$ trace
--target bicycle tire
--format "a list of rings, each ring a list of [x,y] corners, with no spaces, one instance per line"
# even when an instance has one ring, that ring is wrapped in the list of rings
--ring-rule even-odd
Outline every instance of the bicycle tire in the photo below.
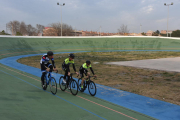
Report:
[[[81,83],[82,79],[80,77],[78,80],[78,87],[81,92]]]
[[[61,90],[64,91],[66,90],[67,86],[64,82],[63,84],[63,76],[61,76],[59,80],[59,85]]]
[[[95,83],[92,81],[90,81],[88,85],[88,89],[91,96],[95,96],[97,91]]]
[[[54,77],[51,77],[51,81],[50,79],[49,84],[51,92],[51,93],[55,95],[57,92],[57,85],[56,81]]]
[[[44,86],[43,88],[43,84],[41,80],[41,85],[44,91],[45,90],[47,89],[47,84],[46,80],[47,82],[46,77],[45,75],[44,80]]]
[[[77,82],[75,81],[77,80],[72,79],[69,84],[70,86],[70,90],[73,95],[77,95],[78,93],[78,89],[79,87]]]

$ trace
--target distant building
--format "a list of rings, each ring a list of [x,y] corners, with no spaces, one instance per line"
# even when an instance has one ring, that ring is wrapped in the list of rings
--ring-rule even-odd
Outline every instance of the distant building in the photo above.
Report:
[[[86,31],[88,30],[84,31],[83,30],[81,31],[74,31],[72,32],[73,36],[108,36],[119,35],[116,33],[108,33],[100,32],[102,33],[95,31]]]
[[[80,30],[82,31],[73,30],[75,31],[71,32],[71,35],[74,36],[111,36],[118,35],[118,33],[110,33],[100,32],[102,33],[95,31],[89,31],[85,30],[87,31]],[[58,36],[57,31],[57,30],[51,27],[45,27],[45,29],[43,29],[43,36]]]
[[[167,34],[167,30],[161,30],[161,34]],[[168,30],[168,33],[171,34],[172,34],[173,31],[177,31],[175,30]]]
[[[128,36],[144,36],[140,33],[128,33]]]
[[[45,29],[43,29],[43,36],[58,36],[57,31],[57,30],[51,27],[45,27]]]
[[[152,35],[154,31],[150,30],[145,34],[148,36],[152,36]]]
[[[159,33],[163,34],[168,34],[166,32],[168,31],[166,30],[161,30],[162,31]]]

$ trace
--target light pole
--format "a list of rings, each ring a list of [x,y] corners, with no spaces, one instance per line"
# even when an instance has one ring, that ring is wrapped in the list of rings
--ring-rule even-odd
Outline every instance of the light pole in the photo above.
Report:
[[[168,19],[169,15],[169,5],[173,5],[173,1],[171,4],[168,4],[164,3],[165,6],[168,6],[168,10],[167,21],[167,38],[168,36],[168,21],[169,17]]]
[[[142,25],[140,23],[140,36],[141,34],[141,29]]]
[[[62,36],[62,7],[61,9],[61,38]],[[57,5],[64,6],[65,4],[66,3],[62,3],[64,4],[62,5],[58,3],[57,4]]]
[[[100,37],[101,35],[101,25],[100,27]]]
[[[76,27],[74,25],[75,30],[74,28],[75,33],[75,37],[76,35]]]

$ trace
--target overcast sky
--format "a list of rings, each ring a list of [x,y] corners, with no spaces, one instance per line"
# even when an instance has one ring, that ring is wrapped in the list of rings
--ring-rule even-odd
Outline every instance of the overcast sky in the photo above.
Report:
[[[14,20],[23,21],[27,24],[31,24],[35,27],[36,24],[41,24],[47,27],[51,23],[61,22],[61,12],[60,6],[57,5],[57,1],[61,4],[65,3],[65,6],[62,7],[62,19],[63,23],[70,25],[78,30],[98,31],[100,27],[102,32],[117,32],[117,28],[118,30],[122,24],[127,25],[130,32],[134,32],[139,33],[140,31],[140,23],[142,26],[141,31],[146,32],[149,30],[157,31],[156,30],[167,30],[167,19],[168,7],[164,6],[164,2],[170,4],[171,2],[175,3],[169,7],[169,29],[171,30],[180,29],[180,0],[0,0],[0,31],[6,30],[6,23]]]

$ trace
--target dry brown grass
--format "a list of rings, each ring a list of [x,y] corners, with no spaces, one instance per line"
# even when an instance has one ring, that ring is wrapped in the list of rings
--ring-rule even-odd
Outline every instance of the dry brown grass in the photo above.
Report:
[[[178,57],[180,56],[180,52],[90,52],[88,53],[76,53],[75,64],[76,62],[76,69],[78,70],[79,68],[87,59],[92,61],[92,63],[95,62],[99,62],[99,64],[92,64],[94,71],[98,77],[95,81],[96,83],[101,84],[115,88],[145,96],[161,100],[179,105],[180,105],[180,95],[179,97],[180,89],[180,73],[155,70],[138,68],[121,66],[109,65],[103,63],[117,61],[119,61],[140,60],[145,59],[152,59],[161,58],[174,57]],[[33,56],[35,57],[23,58],[19,59],[18,62],[31,66],[35,67],[40,68],[40,60],[41,56]],[[54,56],[57,68],[62,74],[61,65],[65,58],[67,58],[68,54],[56,54]],[[71,71],[74,71],[73,70],[71,66]]]

